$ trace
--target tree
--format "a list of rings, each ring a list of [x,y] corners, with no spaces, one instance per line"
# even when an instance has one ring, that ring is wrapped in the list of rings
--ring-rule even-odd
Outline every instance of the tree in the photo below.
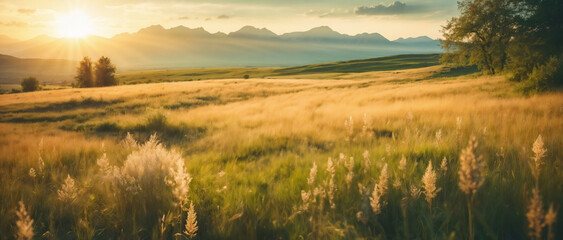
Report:
[[[563,12],[563,1],[557,0],[519,0],[520,5],[518,34],[512,42],[512,46],[509,50],[510,62],[513,74],[509,79],[517,82],[530,80],[539,84],[545,84],[553,86],[558,85],[563,85],[561,66],[563,58],[563,17],[560,16]],[[544,78],[550,82],[537,81],[538,77],[539,69],[551,69],[552,73],[552,78]],[[547,89],[545,85],[543,87],[536,85],[541,89]],[[530,83],[523,84],[530,86]]]
[[[39,81],[34,77],[26,77],[28,78],[24,78],[21,82],[22,90],[24,92],[28,92],[35,91],[40,89]]]
[[[481,69],[491,74],[494,74],[504,70],[508,59],[507,50],[511,39],[514,37],[516,25],[515,16],[515,1],[511,0],[464,0],[457,4],[462,16],[452,18],[442,30],[445,39],[442,42],[442,46],[446,51],[442,58],[442,62],[452,63],[456,65],[476,65]]]
[[[95,72],[96,86],[108,86],[117,85],[117,82],[115,78],[115,73],[116,69],[115,65],[113,65],[108,57],[107,57],[101,56],[95,66]]]
[[[92,71],[92,63],[89,57],[84,57],[82,61],[79,64],[75,78],[76,82],[76,86],[81,88],[92,87],[94,86],[94,81]]]
[[[441,43],[446,52],[442,57],[442,62],[457,65],[476,65],[486,72],[493,74],[506,70],[510,71],[509,80],[520,82],[519,87],[524,93],[535,93],[552,89],[559,86],[563,86],[563,36],[563,1],[559,0],[464,0],[457,5],[462,15],[452,18],[442,30],[445,39]]]

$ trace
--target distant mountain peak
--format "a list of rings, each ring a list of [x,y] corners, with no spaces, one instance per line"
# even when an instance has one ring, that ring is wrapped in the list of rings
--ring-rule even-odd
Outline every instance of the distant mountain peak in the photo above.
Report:
[[[427,42],[431,42],[438,41],[426,36],[421,36],[417,37],[413,37],[403,38],[402,37],[395,40],[392,42],[405,43],[416,43]]]
[[[162,26],[160,25],[151,25],[151,26],[144,28],[141,29],[137,32],[140,33],[157,33],[162,32],[167,30]]]
[[[316,27],[309,30],[308,32],[320,32],[329,33],[336,32],[333,29],[328,26],[318,26],[320,27]]]
[[[240,37],[277,37],[279,36],[266,28],[257,28],[253,26],[247,25],[235,32],[231,32],[229,35],[231,36]]]

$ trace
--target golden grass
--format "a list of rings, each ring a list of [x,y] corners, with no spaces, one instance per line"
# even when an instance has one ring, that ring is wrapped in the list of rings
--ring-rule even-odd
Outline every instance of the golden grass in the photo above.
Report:
[[[401,238],[406,237],[390,224],[406,218],[442,218],[438,222],[452,222],[451,226],[439,227],[418,220],[404,221],[406,230],[428,229],[423,238],[439,238],[453,234],[458,238],[467,238],[465,206],[454,205],[465,197],[458,185],[460,154],[470,136],[475,135],[480,143],[476,153],[487,163],[485,181],[478,180],[468,192],[477,197],[474,212],[490,204],[491,209],[475,228],[476,237],[484,237],[487,231],[500,235],[514,226],[514,221],[502,226],[503,220],[492,222],[486,216],[501,217],[507,221],[515,217],[495,203],[498,192],[510,193],[516,184],[519,192],[505,197],[522,217],[515,234],[525,233],[525,202],[529,193],[527,164],[534,153],[530,146],[540,133],[547,153],[542,154],[544,166],[555,166],[562,155],[563,93],[557,92],[526,98],[513,92],[511,84],[501,76],[465,76],[453,78],[432,78],[433,74],[442,68],[437,66],[418,69],[350,74],[321,74],[271,79],[232,79],[133,85],[86,89],[71,89],[0,95],[0,110],[3,114],[0,125],[0,165],[4,180],[10,180],[3,190],[10,202],[34,195],[25,191],[19,192],[15,186],[32,186],[32,179],[41,179],[48,170],[53,192],[43,192],[56,200],[56,189],[75,197],[65,180],[70,173],[77,186],[92,186],[90,178],[100,172],[95,160],[106,166],[124,166],[131,150],[121,142],[128,130],[140,139],[137,128],[157,113],[166,116],[164,126],[200,127],[206,131],[197,137],[184,136],[174,141],[163,136],[162,144],[186,164],[170,166],[190,172],[173,183],[180,189],[172,193],[175,200],[186,206],[189,198],[191,214],[176,216],[184,222],[175,228],[189,237],[218,238],[250,236],[299,238],[311,231],[318,233],[309,236]],[[548,178],[563,180],[558,169],[545,167],[541,190],[543,197],[552,202],[562,195],[544,193],[563,189],[561,183]],[[56,106],[85,99],[99,100],[96,105],[59,110]],[[418,203],[422,188],[430,207],[430,214],[419,212],[427,207]],[[166,225],[167,217],[157,216],[162,219],[161,236],[175,227]],[[549,228],[557,229],[556,210],[551,210]],[[114,123],[116,129],[88,130],[105,123]],[[344,124],[351,116],[355,123],[350,131]],[[273,235],[260,235],[255,231],[259,226],[266,232],[271,231]],[[500,232],[483,229],[486,224],[501,228]],[[47,120],[61,115],[77,116],[62,120]],[[336,235],[322,235],[321,229],[330,229]],[[49,221],[47,216],[33,217],[35,221]],[[40,157],[45,161],[45,169],[41,170]],[[339,161],[337,157],[342,152],[347,156]],[[27,119],[26,124],[12,119]],[[489,192],[475,190],[479,187],[486,188]],[[407,208],[403,214],[393,211]],[[196,221],[194,205],[198,208]],[[501,235],[510,238],[515,235]]]

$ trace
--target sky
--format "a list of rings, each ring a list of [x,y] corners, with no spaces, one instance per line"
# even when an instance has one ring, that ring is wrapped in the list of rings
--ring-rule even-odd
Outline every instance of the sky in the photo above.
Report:
[[[415,37],[425,35],[435,39],[441,37],[440,28],[452,17],[458,15],[456,0],[403,0],[397,1],[375,0],[229,0],[213,0],[209,1],[189,0],[160,0],[144,1],[122,0],[95,0],[91,1],[63,0],[0,0],[0,34],[22,40],[45,34],[56,37],[65,37],[69,30],[78,28],[85,34],[109,37],[125,32],[135,32],[142,28],[158,24],[168,28],[183,25],[191,28],[202,27],[212,33],[220,31],[226,33],[233,32],[247,25],[268,29],[278,34],[297,31],[305,31],[317,26],[328,26],[338,32],[352,35],[363,33],[379,33],[391,40],[401,37]],[[78,22],[87,27],[77,27]]]

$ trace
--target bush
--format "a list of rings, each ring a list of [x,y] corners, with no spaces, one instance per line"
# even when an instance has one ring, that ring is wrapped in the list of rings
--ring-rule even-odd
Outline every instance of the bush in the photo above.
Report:
[[[562,83],[562,79],[563,75],[561,71],[562,67],[561,65],[561,61],[555,57],[551,57],[545,64],[534,67],[533,71],[528,75],[528,79],[522,82],[519,89],[526,94],[533,94],[543,92],[557,86],[560,86]]]
[[[248,79],[251,77],[247,74],[243,76],[244,79]]]
[[[35,91],[40,89],[39,81],[34,77],[27,77],[29,78],[24,78],[21,83],[23,93],[24,92],[28,92]]]

